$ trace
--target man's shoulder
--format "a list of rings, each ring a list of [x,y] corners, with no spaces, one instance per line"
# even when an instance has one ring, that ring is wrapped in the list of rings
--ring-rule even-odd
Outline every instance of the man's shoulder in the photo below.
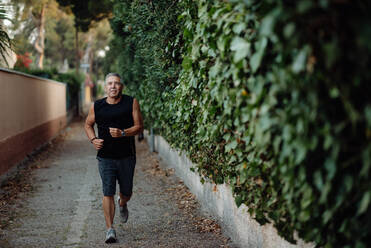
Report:
[[[108,97],[104,97],[104,98],[99,99],[95,101],[94,102],[94,106],[96,109],[96,107],[101,105],[105,103],[106,102],[106,98]]]
[[[129,96],[131,95],[122,94],[122,97],[125,98],[129,98],[133,99],[135,97]]]
[[[131,95],[122,94],[122,99],[125,101],[130,100],[128,101],[133,101],[134,97],[130,96]]]
[[[98,99],[93,103],[99,103],[97,104],[104,102],[105,102],[105,101],[107,97],[103,97],[103,98]]]

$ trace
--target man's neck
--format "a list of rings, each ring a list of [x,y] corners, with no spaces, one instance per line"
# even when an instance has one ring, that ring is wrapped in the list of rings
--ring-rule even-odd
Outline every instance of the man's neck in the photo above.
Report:
[[[107,97],[106,102],[109,104],[117,104],[119,101],[120,103],[120,101],[122,97],[120,94],[117,98]]]

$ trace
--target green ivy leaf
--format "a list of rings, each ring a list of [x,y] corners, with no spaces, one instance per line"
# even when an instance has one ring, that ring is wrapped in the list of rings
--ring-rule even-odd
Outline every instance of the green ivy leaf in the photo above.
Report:
[[[322,190],[324,186],[323,179],[321,172],[321,170],[316,170],[313,177],[314,179],[314,183],[316,187],[319,191],[323,191]]]
[[[234,62],[237,63],[248,55],[250,51],[250,46],[252,45],[245,40],[237,36],[232,40],[230,49],[235,52],[234,55]]]
[[[285,38],[289,39],[290,38],[291,38],[295,30],[295,24],[293,23],[288,23],[284,28],[284,34]]]
[[[370,203],[371,197],[371,191],[367,191],[363,196],[358,208],[357,215],[359,215],[363,214],[367,210]]]
[[[301,49],[297,56],[295,58],[292,67],[292,69],[294,73],[298,73],[304,70],[306,67],[307,49]]]
[[[336,60],[337,60],[338,56],[339,53],[338,48],[337,40],[333,40],[333,41],[326,43],[323,47],[324,51],[326,55],[325,59],[327,68],[331,68]]]
[[[301,222],[305,222],[308,221],[311,215],[310,211],[308,210],[304,211],[301,211],[298,217],[298,218]]]
[[[268,37],[272,35],[275,22],[275,17],[272,15],[267,15],[262,21],[261,25],[260,30],[261,35],[266,36]]]
[[[244,169],[240,171],[240,183],[243,184],[245,183],[248,177],[248,174],[246,169]]]
[[[191,69],[192,65],[192,59],[188,57],[186,57],[183,59],[182,66],[185,70],[187,70]]]
[[[324,165],[327,171],[328,172],[327,177],[329,180],[333,179],[336,172],[336,165],[335,161],[331,158],[327,158],[324,164]]]
[[[246,30],[246,23],[242,22],[235,24],[233,27],[234,34],[235,33],[239,35],[242,31]]]
[[[300,0],[302,1],[298,1],[298,3],[297,8],[299,13],[303,13],[308,11],[309,10],[313,7],[313,1],[311,0]]]
[[[236,140],[231,141],[233,142],[228,143],[225,147],[225,151],[228,152],[236,148],[238,144]]]
[[[184,29],[183,34],[183,36],[187,39],[192,39],[193,37],[193,35],[191,31],[187,29]]]
[[[268,41],[266,38],[264,38],[259,42],[257,44],[257,52],[253,54],[253,55],[250,60],[250,64],[252,71],[252,72],[256,72],[259,67],[262,60],[262,58],[264,54],[265,49],[267,45]]]
[[[243,202],[242,197],[241,195],[237,195],[235,198],[235,202],[238,208],[239,206],[240,208],[240,206],[242,203]]]

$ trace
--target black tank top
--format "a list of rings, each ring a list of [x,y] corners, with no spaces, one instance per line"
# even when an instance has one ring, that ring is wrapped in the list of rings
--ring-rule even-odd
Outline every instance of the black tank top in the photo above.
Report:
[[[131,156],[135,156],[135,141],[134,136],[114,138],[110,135],[109,131],[109,127],[118,128],[122,130],[134,126],[134,121],[132,116],[133,102],[133,97],[126,95],[122,95],[121,101],[116,104],[108,104],[106,101],[106,97],[98,100],[94,102],[95,121],[98,127],[98,138],[102,139],[104,140],[103,147],[98,151],[97,156],[103,158],[107,158],[118,159],[127,157]]]

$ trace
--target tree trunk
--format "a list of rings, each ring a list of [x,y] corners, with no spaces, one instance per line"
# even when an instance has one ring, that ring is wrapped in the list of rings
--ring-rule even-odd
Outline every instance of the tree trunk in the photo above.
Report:
[[[78,73],[80,65],[80,57],[79,52],[78,37],[78,29],[75,25],[75,46],[76,52],[75,50],[76,54],[76,60],[75,64],[76,68],[76,73]]]
[[[38,67],[41,69],[43,69],[43,63],[45,47],[45,31],[44,33],[45,25],[45,4],[43,4],[41,12],[40,17],[38,28],[38,36],[35,42],[35,48],[39,54],[38,63]]]

